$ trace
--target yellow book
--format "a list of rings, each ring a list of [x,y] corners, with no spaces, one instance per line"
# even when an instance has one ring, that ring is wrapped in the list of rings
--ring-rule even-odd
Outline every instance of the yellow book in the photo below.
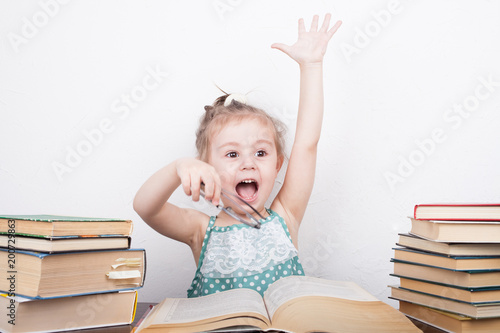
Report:
[[[0,322],[0,331],[6,333],[39,332],[50,332],[102,327],[131,324],[134,320],[137,298],[137,291],[122,291],[124,292],[105,293],[46,299],[29,299],[21,297],[8,297],[4,294],[0,296],[0,312],[2,318]]]

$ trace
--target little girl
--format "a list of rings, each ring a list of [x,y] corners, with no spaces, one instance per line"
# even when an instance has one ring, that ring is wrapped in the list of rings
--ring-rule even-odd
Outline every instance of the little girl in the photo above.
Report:
[[[212,106],[207,106],[196,134],[197,158],[183,158],[175,161],[156,172],[139,190],[134,200],[134,208],[144,221],[161,234],[187,244],[191,249],[197,265],[197,271],[188,292],[188,297],[196,297],[234,288],[251,288],[263,294],[269,285],[280,278],[291,275],[305,275],[297,256],[298,229],[305,212],[314,182],[318,141],[322,125],[323,105],[322,62],[329,41],[341,24],[340,20],[329,30],[330,14],[326,14],[322,27],[318,28],[318,16],[314,16],[309,32],[305,28],[303,19],[299,19],[299,36],[297,42],[291,46],[277,43],[270,46],[285,53],[300,65],[300,94],[296,132],[283,185],[269,208],[264,208],[285,158],[283,130],[280,122],[261,110],[246,104],[245,99],[238,95],[225,95],[217,99]],[[210,217],[199,211],[178,207],[168,201],[172,193],[180,186],[195,201],[199,201],[202,182],[206,199],[217,205],[221,202],[226,206],[232,206],[220,195],[223,189],[243,199],[254,207],[265,218],[260,220],[261,228],[255,229],[234,219],[223,211],[216,216]],[[235,213],[246,219],[245,211],[232,207]],[[246,206],[247,212],[258,218],[256,213]]]

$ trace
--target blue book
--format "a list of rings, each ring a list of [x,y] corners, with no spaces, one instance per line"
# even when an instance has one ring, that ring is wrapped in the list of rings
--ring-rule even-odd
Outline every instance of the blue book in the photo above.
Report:
[[[460,271],[451,269],[428,265],[409,262],[398,260],[394,258],[390,261],[394,263],[394,275],[400,277],[411,278],[434,283],[440,283],[453,286],[470,288],[487,287],[493,287],[500,286],[500,270],[496,269],[490,270],[480,270]]]
[[[143,287],[146,269],[146,255],[144,249],[133,249],[52,253],[44,253],[18,250],[14,248],[1,248],[0,253],[1,270],[6,272],[5,277],[0,280],[0,291],[10,295],[18,295],[30,298],[48,298],[136,289]]]
[[[401,261],[426,265],[460,271],[470,271],[493,270],[500,270],[500,256],[448,256],[440,254],[405,248],[394,248],[395,254],[394,259]]]

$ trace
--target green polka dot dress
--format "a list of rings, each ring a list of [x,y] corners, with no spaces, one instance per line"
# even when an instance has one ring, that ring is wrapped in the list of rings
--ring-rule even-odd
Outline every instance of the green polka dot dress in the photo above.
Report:
[[[256,229],[244,224],[237,224],[226,227],[214,226],[216,217],[211,217],[205,236],[196,273],[188,292],[188,297],[196,297],[203,296],[226,290],[238,288],[248,288],[256,290],[262,295],[269,285],[283,277],[294,275],[304,275],[303,269],[297,255],[297,251],[293,244],[286,224],[282,217],[268,208],[270,216],[261,221],[261,229]]]

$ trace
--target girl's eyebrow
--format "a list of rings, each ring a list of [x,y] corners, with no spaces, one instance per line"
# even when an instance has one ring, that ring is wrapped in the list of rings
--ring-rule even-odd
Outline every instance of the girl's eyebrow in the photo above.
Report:
[[[266,144],[270,146],[273,146],[274,145],[274,141],[266,139],[261,139],[256,141],[256,144],[260,145],[262,144]]]
[[[220,149],[228,147],[237,147],[241,145],[237,142],[227,142],[225,143],[224,143],[217,147],[217,149]]]
[[[239,147],[243,145],[239,142],[231,141],[232,142],[228,142],[224,143],[217,147],[217,149],[221,149],[229,147]],[[270,146],[273,146],[273,142],[272,140],[264,139],[260,139],[254,142],[256,143],[253,143],[259,145],[263,144],[266,144]]]

